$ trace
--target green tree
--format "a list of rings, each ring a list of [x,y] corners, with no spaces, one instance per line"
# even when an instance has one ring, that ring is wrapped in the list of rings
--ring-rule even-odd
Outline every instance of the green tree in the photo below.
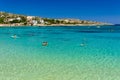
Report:
[[[21,20],[21,22],[27,22],[27,20],[26,16],[20,16]]]
[[[0,18],[0,23],[4,23],[4,18]]]

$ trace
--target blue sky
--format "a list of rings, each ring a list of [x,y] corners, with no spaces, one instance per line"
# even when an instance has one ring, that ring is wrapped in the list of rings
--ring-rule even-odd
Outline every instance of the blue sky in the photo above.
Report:
[[[28,15],[32,15],[44,17],[55,18],[78,18],[84,20],[89,20],[105,22],[115,23],[119,23],[120,25],[120,0],[0,0],[0,11],[4,11],[12,13],[23,14]]]

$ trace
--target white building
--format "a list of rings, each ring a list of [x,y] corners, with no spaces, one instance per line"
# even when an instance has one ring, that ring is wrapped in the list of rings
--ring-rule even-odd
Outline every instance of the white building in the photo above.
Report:
[[[67,19],[63,20],[67,23],[69,22],[69,19]]]
[[[8,22],[15,20],[12,18],[7,20],[10,21]]]
[[[0,17],[4,17],[6,16],[2,15]]]
[[[36,17],[33,16],[27,16],[27,20],[29,21],[33,19],[34,18]]]
[[[33,25],[37,25],[38,23],[38,21],[34,20],[32,21]]]
[[[18,20],[20,21],[22,19],[19,17],[15,19]]]
[[[45,23],[43,19],[40,19],[40,23],[43,24]]]

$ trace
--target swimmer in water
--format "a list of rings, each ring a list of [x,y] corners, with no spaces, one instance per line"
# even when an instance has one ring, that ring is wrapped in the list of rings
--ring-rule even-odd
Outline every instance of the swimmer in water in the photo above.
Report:
[[[47,46],[48,44],[48,42],[42,42],[42,46]]]
[[[85,43],[81,43],[80,46],[83,47],[85,46]]]
[[[102,26],[97,26],[97,28],[100,28]]]
[[[111,29],[110,28],[110,32],[113,32],[115,30]]]
[[[12,36],[11,37],[15,39],[18,38],[16,34],[15,34]]]
[[[86,46],[86,43],[87,39],[85,38],[83,38],[82,43],[79,45],[82,47]]]

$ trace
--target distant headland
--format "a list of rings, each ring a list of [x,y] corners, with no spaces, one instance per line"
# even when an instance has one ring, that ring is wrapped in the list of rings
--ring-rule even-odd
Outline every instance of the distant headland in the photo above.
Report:
[[[120,26],[120,24],[115,24],[115,26]]]
[[[114,24],[106,23],[99,22],[93,21],[84,20],[76,19],[68,19],[70,18],[66,19],[55,19],[47,18],[43,18],[36,16],[31,16],[23,15],[15,14],[4,12],[0,12],[0,26],[88,26],[103,25],[112,25]]]

